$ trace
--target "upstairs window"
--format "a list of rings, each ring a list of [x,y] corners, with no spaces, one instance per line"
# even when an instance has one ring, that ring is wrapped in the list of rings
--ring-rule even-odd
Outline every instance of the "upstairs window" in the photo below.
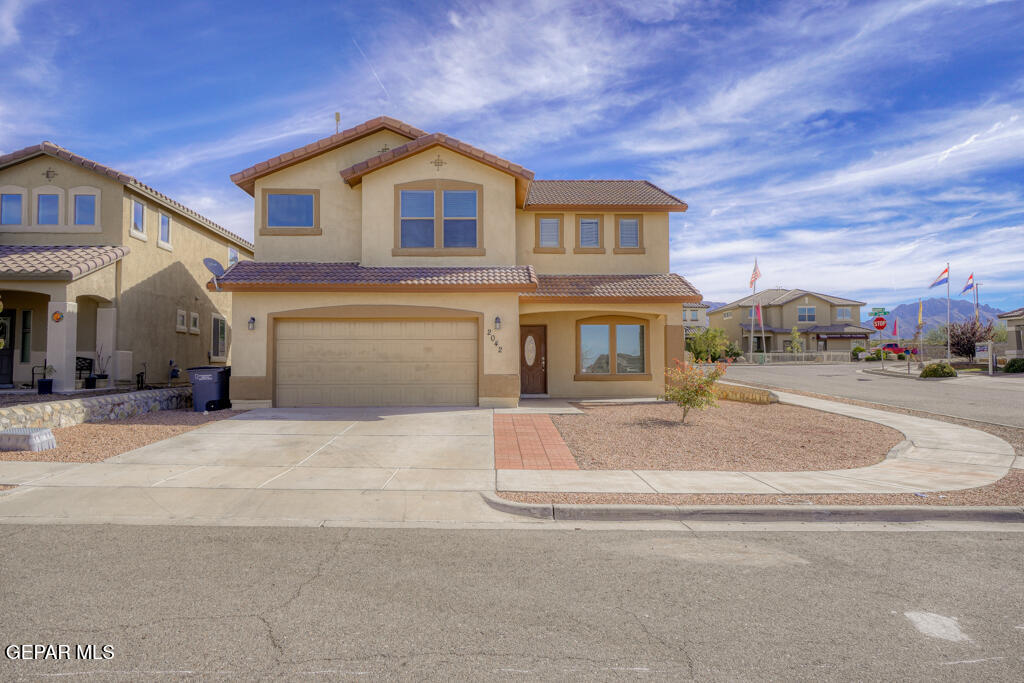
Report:
[[[401,232],[400,247],[405,248],[431,248],[435,247],[434,234],[435,230],[434,225],[435,192],[428,190],[402,190],[401,194]]]
[[[23,196],[20,194],[2,194],[0,197],[0,224],[5,225],[18,225],[22,223],[22,206]]]
[[[851,308],[846,307],[835,308],[836,312],[836,320],[841,321],[846,321],[851,320]]]
[[[732,317],[732,312],[724,312],[723,315],[723,319],[731,319]]]
[[[160,220],[159,231],[159,242],[169,247],[171,243],[171,224],[170,217],[164,213],[159,215]]]
[[[537,246],[543,248],[561,248],[561,218],[556,216],[545,217],[539,215],[537,227]]]
[[[410,182],[396,186],[396,234],[393,255],[420,256],[483,255],[482,210],[482,185],[448,180]]]
[[[470,190],[444,190],[443,195],[443,208],[444,212],[443,233],[443,247],[448,248],[475,248],[477,244],[477,192]]]
[[[96,196],[89,194],[78,194],[74,196],[74,202],[73,209],[74,213],[73,220],[75,225],[95,225],[96,219]]]
[[[812,306],[806,307],[798,307],[798,322],[815,322],[816,318],[816,312],[815,314],[816,307]]]
[[[577,243],[575,251],[578,253],[603,253],[603,226],[602,216],[598,215],[579,215],[577,218]]]
[[[143,236],[145,236],[145,214],[144,205],[140,202],[136,200],[132,200],[131,225],[131,231]]]
[[[699,320],[699,312],[695,310],[691,310],[690,313],[690,320],[691,322],[695,322]]]
[[[267,227],[314,227],[314,194],[297,193],[293,194],[267,193]]]
[[[238,263],[239,259],[239,255],[238,250],[232,247],[228,247],[228,266],[230,267]]]
[[[39,194],[37,197],[37,225],[58,225],[60,222],[60,195],[54,194]]]
[[[615,253],[645,253],[643,235],[643,215],[615,215],[616,239]]]

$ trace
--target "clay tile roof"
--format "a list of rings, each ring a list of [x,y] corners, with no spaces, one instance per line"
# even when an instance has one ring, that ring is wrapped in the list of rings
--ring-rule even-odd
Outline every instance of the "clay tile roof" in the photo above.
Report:
[[[442,133],[425,134],[405,144],[344,169],[340,173],[346,183],[353,186],[359,183],[364,175],[385,166],[432,147],[441,146],[528,181],[532,180],[534,176],[533,172],[519,165],[498,157],[466,143]]]
[[[119,260],[131,251],[127,246],[40,246],[20,245],[18,246],[0,246],[0,275],[3,279],[26,280],[61,280],[72,281]]]
[[[228,269],[218,281],[221,288],[230,291],[318,290],[339,291],[423,291],[454,290],[477,291],[486,290],[531,291],[537,287],[537,277],[532,266],[436,267],[364,267],[352,262],[329,263],[240,261]],[[207,288],[214,288],[211,280]]]
[[[699,302],[702,296],[684,277],[673,273],[661,274],[538,275],[539,285],[536,291],[521,295],[523,301],[553,301],[582,299],[621,302]]]
[[[110,178],[139,192],[190,218],[203,226],[251,252],[254,248],[253,244],[188,207],[147,185],[130,175],[76,154],[67,149],[48,141],[0,156],[0,168],[8,166],[44,154],[69,162]]]
[[[998,315],[998,318],[1003,319],[1024,318],[1024,307],[1013,310]]]
[[[426,136],[426,132],[396,119],[385,116],[379,116],[333,135],[316,141],[254,165],[237,173],[231,175],[231,180],[252,196],[256,179],[268,174],[339,147],[382,130],[388,130],[412,139]]]
[[[657,211],[686,211],[687,203],[645,180],[535,180],[531,185],[525,208],[535,210],[570,208],[576,207],[611,208]]]

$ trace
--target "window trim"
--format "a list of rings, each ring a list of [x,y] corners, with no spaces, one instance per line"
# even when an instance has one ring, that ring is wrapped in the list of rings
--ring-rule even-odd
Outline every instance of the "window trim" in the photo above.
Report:
[[[564,239],[565,229],[565,214],[559,213],[538,213],[533,215],[535,216],[535,245],[533,249],[533,253],[549,254],[563,254],[566,252]],[[558,234],[558,247],[547,247],[541,246],[540,232],[542,219],[556,219],[559,221]]]
[[[68,200],[67,226],[76,232],[102,232],[102,224],[101,193],[100,189],[92,186],[79,186],[70,188],[67,192]],[[90,224],[80,224],[76,223],[76,212],[75,201],[78,196],[92,196],[94,199],[94,222]]]
[[[651,381],[651,348],[650,319],[626,316],[595,316],[575,320],[575,368],[574,381]],[[616,373],[616,328],[618,324],[631,325],[641,324],[644,329],[644,346],[645,374]],[[590,325],[609,325],[609,373],[605,374],[589,373],[581,373],[581,326]]]
[[[484,243],[484,193],[482,184],[449,179],[413,181],[394,185],[394,237],[392,256],[429,256],[434,257],[457,256],[481,256],[486,254]],[[443,195],[444,190],[474,190],[477,194],[476,247],[458,247],[444,248],[443,243],[444,213]],[[425,190],[434,192],[434,247],[401,247],[401,192],[403,191]]]
[[[320,190],[315,188],[261,188],[261,212],[260,225],[258,233],[262,236],[283,236],[288,235],[311,236],[323,234],[320,217]],[[281,226],[267,226],[268,210],[268,198],[270,194],[313,195],[313,226],[297,226],[293,227]]]
[[[175,326],[175,331],[178,333],[188,333],[187,318],[187,312],[183,309],[176,309]]]
[[[210,362],[226,362],[228,350],[228,328],[226,318],[218,313],[211,313],[211,345],[209,351],[209,358]],[[214,346],[217,340],[217,320],[222,323],[224,331],[224,340],[223,355],[214,355]]]
[[[615,236],[615,246],[612,253],[619,254],[646,254],[644,235],[644,218],[643,214],[614,214]],[[638,222],[638,247],[625,247],[621,246],[620,228],[620,221],[624,219],[636,219]]]
[[[157,239],[157,246],[168,251],[173,251],[172,241],[173,237],[172,223],[170,214],[163,212],[158,212]],[[163,218],[167,218],[168,224],[168,238],[166,242],[162,238],[162,222]]]
[[[605,253],[604,229],[604,214],[575,214],[575,224],[576,232],[573,253],[580,254],[601,254]],[[583,219],[592,219],[597,218],[598,224],[599,247],[585,247],[581,246],[581,223]]]
[[[189,326],[188,330],[190,334],[200,334],[200,314],[197,312],[189,312]]]
[[[35,188],[32,191],[32,209],[34,212],[34,220],[31,224],[42,231],[52,231],[60,228],[66,226],[66,211],[65,192],[63,188],[48,185]],[[43,195],[56,195],[58,199],[57,222],[44,224],[40,222],[39,209],[39,201]]]
[[[816,322],[816,306],[797,306],[797,323],[811,323]],[[807,315],[805,314],[801,314],[800,309],[810,309],[811,313],[811,317],[809,319],[805,319],[801,320],[801,315]]]
[[[142,241],[148,241],[147,231],[146,233],[147,222],[146,215],[147,211],[145,203],[138,199],[130,197],[130,202],[128,216],[129,235]],[[142,231],[136,230],[134,223],[134,214],[135,204],[142,206]]]

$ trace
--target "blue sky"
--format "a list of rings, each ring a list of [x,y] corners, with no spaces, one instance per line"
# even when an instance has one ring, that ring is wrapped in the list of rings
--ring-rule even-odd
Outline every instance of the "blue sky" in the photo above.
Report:
[[[333,111],[341,111],[343,127],[385,113],[431,131],[442,131],[525,165],[542,178],[648,178],[689,202],[690,211],[672,218],[672,264],[711,300],[743,297],[755,255],[767,286],[799,287],[858,298],[872,305],[891,305],[920,297],[948,259],[952,264],[954,294],[972,270],[980,282],[983,302],[1006,309],[1024,303],[1024,2],[956,1],[727,3],[665,0],[588,2],[216,2],[80,2],[0,0],[0,153],[48,139],[140,178],[246,237],[252,234],[252,201],[227,176],[251,164],[334,132]]]

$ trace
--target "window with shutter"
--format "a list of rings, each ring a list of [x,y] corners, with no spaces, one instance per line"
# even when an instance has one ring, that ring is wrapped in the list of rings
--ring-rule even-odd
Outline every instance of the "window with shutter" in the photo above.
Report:
[[[601,215],[577,215],[577,236],[576,253],[604,253],[603,234],[603,223]]]
[[[643,234],[643,215],[615,215],[615,230],[616,234],[615,253],[645,253]]]

